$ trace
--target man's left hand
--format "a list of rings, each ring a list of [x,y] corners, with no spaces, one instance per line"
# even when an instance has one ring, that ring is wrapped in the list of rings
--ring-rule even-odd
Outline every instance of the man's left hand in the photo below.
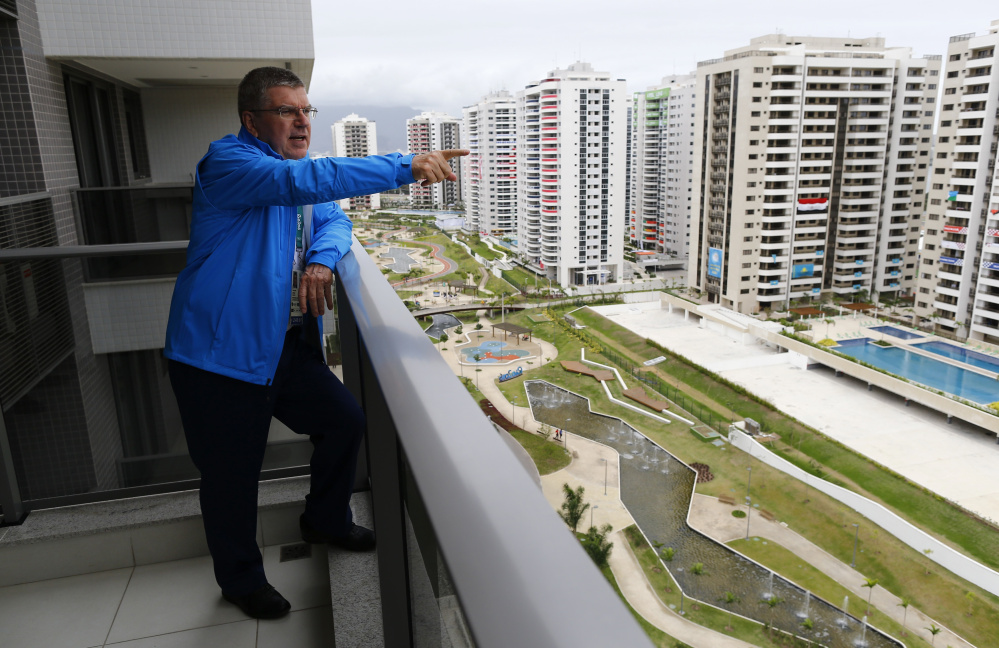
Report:
[[[300,280],[299,291],[299,303],[303,311],[317,317],[322,316],[326,308],[333,309],[332,287],[333,275],[332,270],[323,264],[313,263],[307,266]]]

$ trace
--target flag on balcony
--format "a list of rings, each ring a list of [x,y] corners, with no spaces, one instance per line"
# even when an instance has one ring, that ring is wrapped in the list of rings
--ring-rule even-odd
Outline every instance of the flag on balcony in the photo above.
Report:
[[[950,201],[956,201],[958,195],[958,191],[954,190],[952,191],[948,191],[948,196],[947,200]]]
[[[828,208],[828,198],[798,198],[797,214],[808,213],[825,213]]]

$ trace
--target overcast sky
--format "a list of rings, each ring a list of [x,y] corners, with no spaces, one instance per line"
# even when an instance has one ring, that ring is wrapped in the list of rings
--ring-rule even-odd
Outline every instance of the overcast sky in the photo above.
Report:
[[[779,1],[561,0],[459,0],[440,4],[394,0],[331,2],[313,0],[315,66],[310,89],[312,103],[399,106],[443,110],[460,117],[460,109],[496,88],[515,92],[553,69],[581,59],[629,83],[629,91],[645,90],[665,76],[693,71],[698,61],[721,57],[725,50],[748,45],[750,38],[779,31],[792,36],[883,36],[888,47],[911,47],[916,55],[945,53],[949,37],[965,33],[987,33],[992,19],[999,19],[999,3],[994,0],[841,0],[837,2]]]

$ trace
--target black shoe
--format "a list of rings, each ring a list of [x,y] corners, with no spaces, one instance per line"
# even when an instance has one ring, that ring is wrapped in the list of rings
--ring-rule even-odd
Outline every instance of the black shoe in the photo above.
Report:
[[[290,611],[291,605],[272,585],[268,584],[247,595],[237,596],[230,595],[223,592],[222,596],[226,600],[236,605],[251,618],[262,619],[275,619],[285,616]]]
[[[359,552],[371,551],[376,547],[375,535],[373,531],[364,527],[354,524],[345,536],[335,536],[313,529],[306,521],[303,514],[300,518],[300,526],[302,541],[312,544],[320,544],[324,543],[344,549],[348,551]]]

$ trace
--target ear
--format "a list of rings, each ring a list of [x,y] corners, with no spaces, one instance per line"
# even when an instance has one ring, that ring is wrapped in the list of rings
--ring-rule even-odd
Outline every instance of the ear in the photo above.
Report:
[[[241,120],[242,124],[251,135],[258,138],[258,131],[255,125],[253,113],[249,111],[244,111],[241,115]]]

